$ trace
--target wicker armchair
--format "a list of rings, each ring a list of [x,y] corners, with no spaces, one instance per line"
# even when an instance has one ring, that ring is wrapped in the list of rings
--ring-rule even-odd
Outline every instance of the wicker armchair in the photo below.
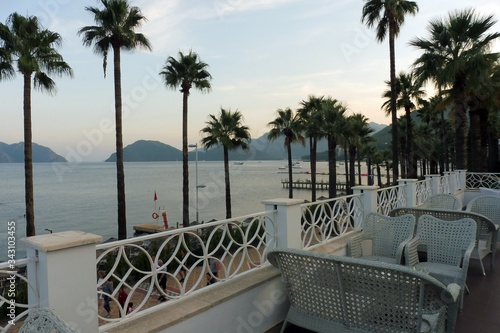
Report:
[[[461,287],[460,308],[463,309],[463,300],[466,280],[470,257],[475,245],[476,233],[476,223],[470,217],[455,221],[447,221],[439,219],[430,215],[423,215],[418,219],[416,235],[408,244],[405,250],[406,265],[428,273],[440,281],[444,284],[455,283]],[[425,261],[420,261],[419,256],[418,249],[425,249],[426,255]]]
[[[395,217],[390,217],[376,213],[369,213],[364,220],[363,232],[349,239],[347,245],[347,256],[358,257],[363,257],[363,259],[379,261],[390,263],[400,264],[402,259],[404,246],[413,238],[415,223],[415,217],[412,215],[407,215]],[[371,240],[371,251],[366,251],[370,254],[364,254],[363,243],[367,248]]]
[[[42,308],[34,308],[30,310],[27,318],[20,329],[18,333],[77,333],[77,331],[73,329],[62,320],[55,312],[48,308],[40,307]]]
[[[497,230],[500,226],[500,197],[496,196],[488,195],[484,195],[486,196],[481,196],[473,198],[467,205],[466,208],[467,211],[474,212],[488,217],[491,221],[497,225]]]
[[[454,332],[460,287],[456,284],[446,286],[431,276],[405,266],[348,257],[331,255],[292,249],[270,251],[267,257],[270,263],[280,269],[290,304],[289,310],[281,330],[283,333],[289,323],[320,333],[401,332]]]
[[[389,214],[391,217],[400,216],[408,214],[412,214],[418,222],[419,217],[423,215],[431,215],[442,220],[453,221],[465,218],[472,218],[476,223],[476,243],[473,251],[471,255],[471,259],[476,259],[480,261],[483,275],[486,275],[483,263],[483,259],[490,254],[490,266],[492,270],[495,260],[496,248],[499,232],[498,228],[490,219],[483,215],[468,211],[461,211],[447,210],[406,207],[403,207],[392,210]]]
[[[423,208],[437,209],[454,210],[462,210],[462,203],[460,199],[451,194],[437,194],[427,198],[424,202],[420,207]]]

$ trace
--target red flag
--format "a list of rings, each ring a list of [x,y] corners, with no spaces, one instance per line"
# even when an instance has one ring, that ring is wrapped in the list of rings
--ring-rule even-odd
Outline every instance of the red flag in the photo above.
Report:
[[[157,201],[157,195],[155,190],[154,195],[154,201]]]

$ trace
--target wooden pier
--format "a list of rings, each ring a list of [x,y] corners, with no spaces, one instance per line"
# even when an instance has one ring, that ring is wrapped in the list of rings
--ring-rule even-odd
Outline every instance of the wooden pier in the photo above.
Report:
[[[307,180],[301,180],[299,179],[292,182],[292,188],[295,189],[306,189],[310,190],[312,189],[312,185],[311,181]],[[329,182],[321,181],[317,182],[316,182],[315,186],[316,190],[329,190]],[[337,183],[336,186],[337,191],[341,192],[345,192],[346,188],[346,187],[345,183]],[[281,181],[283,188],[289,188],[291,182],[287,179]]]

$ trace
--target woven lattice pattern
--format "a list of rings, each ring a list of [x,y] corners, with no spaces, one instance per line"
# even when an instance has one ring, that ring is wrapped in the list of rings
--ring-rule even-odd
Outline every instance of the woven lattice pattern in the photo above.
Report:
[[[417,222],[421,215],[431,215],[442,220],[453,221],[465,218],[472,218],[476,223],[476,241],[474,249],[471,255],[471,259],[475,259],[480,260],[481,267],[484,275],[486,274],[482,260],[484,258],[489,254],[491,254],[490,266],[493,268],[493,264],[495,260],[496,248],[496,244],[499,232],[494,223],[488,217],[473,212],[465,211],[442,210],[438,209],[427,209],[408,207],[401,207],[390,212],[390,216],[399,216],[409,214],[414,215]]]
[[[413,236],[415,224],[415,217],[412,215],[394,217],[390,217],[376,213],[369,213],[364,220],[363,231],[349,240],[347,246],[347,255],[355,257],[364,257],[364,259],[381,261],[391,263],[401,263],[404,246],[410,241]],[[371,254],[365,255],[363,251],[363,244],[367,241],[371,241]]]
[[[78,332],[74,330],[69,326],[54,312],[48,308],[34,308],[31,309],[27,318],[24,322],[19,332],[22,333],[75,333]]]
[[[437,194],[427,198],[423,203],[422,208],[438,209],[453,210],[462,210],[462,204],[461,200],[453,195],[449,194]]]
[[[495,196],[491,196],[481,196],[473,198],[467,205],[466,210],[472,212],[478,213],[487,217],[494,223],[498,226],[500,226],[500,197]]]
[[[406,251],[406,263],[411,267],[427,272],[445,284],[456,283],[461,287],[462,293],[461,305],[463,305],[463,293],[465,286],[470,257],[475,245],[476,231],[476,223],[470,217],[455,221],[445,221],[429,215],[423,215],[418,219],[417,226],[417,231],[414,239],[409,242]],[[426,257],[425,261],[420,261],[418,253],[418,248],[425,249]]]
[[[445,326],[449,326],[447,332],[453,332],[459,286],[453,285],[448,288],[433,277],[405,266],[372,261],[359,258],[353,258],[322,254],[300,250],[288,249],[272,251],[268,254],[268,260],[275,266],[280,268],[291,306],[282,330],[290,323],[318,332],[445,332]]]

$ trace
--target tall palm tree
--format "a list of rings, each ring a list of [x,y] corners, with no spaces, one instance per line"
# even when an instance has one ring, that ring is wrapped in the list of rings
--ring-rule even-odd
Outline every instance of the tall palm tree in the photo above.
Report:
[[[391,102],[392,128],[392,156],[394,168],[393,169],[393,177],[395,183],[399,177],[399,156],[397,141],[398,137],[397,124],[396,91],[395,46],[395,38],[399,35],[400,29],[403,24],[407,14],[415,15],[419,9],[417,3],[413,1],[401,0],[367,0],[362,10],[362,22],[367,24],[370,28],[376,25],[376,37],[379,42],[382,42],[388,34],[389,39],[390,61]]]
[[[203,92],[209,92],[211,89],[211,82],[212,77],[208,70],[208,64],[201,61],[197,53],[190,50],[188,54],[184,54],[179,51],[178,56],[178,60],[172,57],[168,57],[165,65],[159,74],[163,77],[166,87],[175,90],[180,87],[180,91],[183,95],[182,116],[183,114],[182,125],[182,142],[183,164],[183,227],[189,226],[189,181],[188,158],[188,98],[190,93],[190,89],[193,87]]]
[[[348,128],[349,128],[348,142],[350,177],[350,188],[355,185],[355,162],[360,150],[365,146],[369,144],[373,139],[371,136],[374,130],[370,127],[368,123],[368,119],[363,114],[359,113],[355,113],[346,118],[349,124]],[[358,167],[359,183],[361,183],[361,173]]]
[[[468,84],[478,82],[478,77],[484,76],[484,70],[490,67],[490,64],[498,59],[498,53],[489,53],[490,47],[495,38],[500,37],[500,33],[487,33],[489,29],[493,27],[496,22],[492,15],[481,17],[472,9],[450,12],[446,19],[430,21],[428,29],[430,35],[429,39],[415,38],[409,43],[424,53],[414,61],[414,73],[422,80],[432,80],[438,88],[444,87],[450,89],[454,107],[455,125],[455,143],[456,165],[459,169],[467,169],[467,140],[468,122],[467,118]]]
[[[282,136],[285,136],[284,146],[287,151],[288,163],[289,193],[289,198],[293,198],[292,160],[292,154],[291,147],[293,143],[298,142],[305,146],[305,140],[301,133],[302,131],[302,123],[299,118],[289,107],[285,109],[278,109],[276,112],[276,119],[268,123],[268,125],[271,129],[268,134],[268,140],[273,141]]]
[[[320,128],[321,124],[321,104],[324,96],[318,97],[310,95],[307,100],[303,100],[300,104],[302,105],[297,111],[299,116],[303,123],[305,136],[309,138],[310,154],[311,182],[311,200],[312,202],[316,201],[316,179],[317,145],[318,139],[321,138]]]
[[[122,120],[121,64],[121,49],[128,50],[133,50],[137,48],[141,48],[151,50],[151,45],[147,37],[140,33],[134,31],[139,28],[146,19],[142,14],[138,7],[131,6],[127,0],[101,0],[102,9],[88,6],[84,8],[92,14],[96,25],[83,27],[78,31],[78,35],[83,35],[83,45],[89,47],[93,46],[94,53],[103,56],[103,65],[104,77],[106,77],[107,59],[109,49],[113,50],[114,91],[115,107],[117,186],[118,216],[118,238],[123,239],[127,238],[127,233],[124,166],[123,155]]]
[[[251,137],[248,127],[243,125],[243,116],[239,111],[231,112],[231,109],[226,110],[221,108],[219,116],[209,115],[209,121],[205,122],[207,126],[200,131],[206,136],[201,141],[205,149],[217,146],[222,145],[223,149],[224,164],[225,184],[226,214],[226,219],[231,218],[232,213],[231,208],[230,180],[229,167],[229,151],[239,149],[248,150]]]
[[[406,144],[403,156],[405,157],[405,163],[407,167],[406,178],[416,178],[416,168],[414,158],[413,145],[413,123],[411,115],[412,110],[413,110],[422,103],[425,92],[422,88],[422,83],[416,79],[413,73],[408,73],[400,72],[396,79],[396,94],[397,98],[396,103],[396,109],[405,109],[406,123]],[[390,109],[392,92],[390,88],[390,82],[386,80],[386,84],[389,86],[389,90],[385,91],[383,95],[387,100],[383,103],[382,107],[386,110],[386,114],[390,114],[391,110]]]
[[[327,138],[328,147],[329,179],[329,197],[334,199],[337,195],[336,188],[337,179],[336,174],[336,149],[338,144],[342,139],[345,134],[346,124],[345,113],[348,107],[341,102],[328,96],[322,103],[322,109],[323,119],[321,132],[324,133]]]
[[[8,18],[5,25],[0,23],[1,58],[3,64],[1,64],[0,79],[9,78],[14,75],[14,68],[11,61],[16,61],[17,70],[23,77],[24,145],[25,177],[26,229],[26,236],[34,236],[36,232],[35,227],[32,153],[31,93],[32,87],[31,79],[34,87],[52,94],[56,91],[56,84],[49,75],[63,75],[74,76],[71,68],[64,60],[62,56],[56,49],[63,43],[60,34],[42,28],[36,16],[23,16],[13,12]]]

